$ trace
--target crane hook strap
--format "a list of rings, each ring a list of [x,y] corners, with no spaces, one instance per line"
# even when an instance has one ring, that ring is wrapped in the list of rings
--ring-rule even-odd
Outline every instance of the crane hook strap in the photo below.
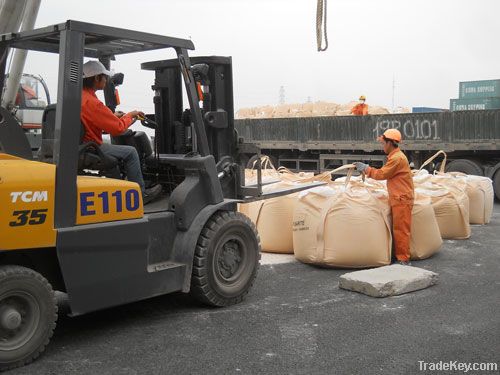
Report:
[[[326,51],[328,47],[327,28],[327,0],[318,0],[317,4],[316,25],[317,48],[318,52]],[[325,42],[323,47],[323,36]]]

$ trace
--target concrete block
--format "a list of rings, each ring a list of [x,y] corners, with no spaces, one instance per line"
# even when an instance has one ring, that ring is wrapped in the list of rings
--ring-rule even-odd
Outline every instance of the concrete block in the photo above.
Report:
[[[385,297],[394,295],[398,295],[426,288],[437,283],[438,279],[438,274],[430,271],[415,267],[396,264],[383,267],[346,273],[340,277],[339,287],[345,289],[358,292],[375,297]]]

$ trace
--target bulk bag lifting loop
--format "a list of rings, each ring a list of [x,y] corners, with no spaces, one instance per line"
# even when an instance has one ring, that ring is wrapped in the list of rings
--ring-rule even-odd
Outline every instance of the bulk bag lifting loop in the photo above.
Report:
[[[439,170],[440,173],[444,173],[447,160],[447,154],[442,150],[440,150],[424,162],[418,170],[419,171],[420,171],[429,164],[440,155],[442,154],[444,157]]]

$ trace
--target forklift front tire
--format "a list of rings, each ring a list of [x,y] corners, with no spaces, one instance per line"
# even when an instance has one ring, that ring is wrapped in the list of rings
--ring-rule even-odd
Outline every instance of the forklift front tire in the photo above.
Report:
[[[199,237],[195,252],[191,282],[191,294],[200,301],[211,306],[221,307],[235,304],[241,302],[252,286],[258,270],[260,257],[260,239],[253,223],[243,214],[230,211],[217,211],[206,223]]]
[[[15,265],[0,266],[0,371],[22,366],[31,362],[43,352],[51,337],[56,326],[57,314],[57,305],[52,287],[42,275],[31,269]]]

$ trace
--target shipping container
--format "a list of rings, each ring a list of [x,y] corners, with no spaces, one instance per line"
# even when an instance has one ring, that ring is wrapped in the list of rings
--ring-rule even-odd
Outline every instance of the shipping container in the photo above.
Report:
[[[462,99],[485,98],[500,98],[500,79],[495,80],[487,80],[475,81],[459,82],[459,98]]]
[[[478,110],[500,109],[500,98],[477,98],[473,99],[450,99],[450,110],[453,111]]]
[[[412,109],[412,113],[425,113],[442,112],[447,111],[447,109],[440,108],[426,107],[413,107]]]

